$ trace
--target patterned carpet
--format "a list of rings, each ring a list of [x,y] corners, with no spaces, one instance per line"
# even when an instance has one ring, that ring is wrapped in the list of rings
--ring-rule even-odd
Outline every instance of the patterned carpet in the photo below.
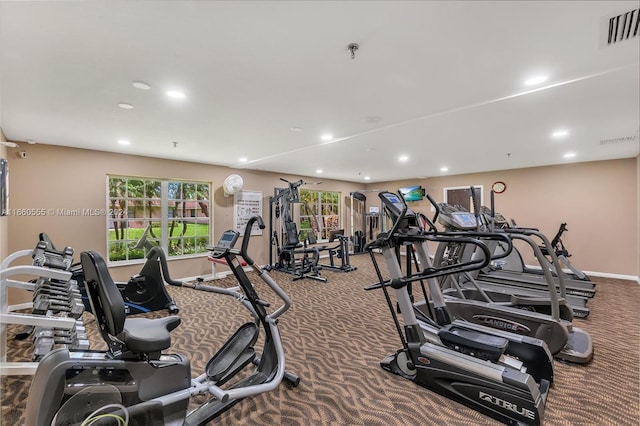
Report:
[[[224,425],[444,425],[492,425],[496,422],[468,408],[382,370],[378,362],[401,346],[381,291],[363,291],[364,286],[375,281],[370,259],[366,256],[355,256],[350,260],[359,270],[348,273],[322,272],[328,283],[310,280],[292,281],[290,275],[273,272],[272,275],[291,296],[294,306],[279,322],[286,353],[287,369],[302,377],[298,388],[283,384],[275,391],[242,401],[215,421]],[[556,383],[549,393],[544,422],[549,425],[638,425],[640,417],[640,320],[637,308],[640,304],[640,286],[634,282],[597,278],[598,294],[589,303],[592,312],[587,320],[576,320],[575,325],[590,332],[593,339],[595,356],[591,364],[584,366],[555,363]],[[230,298],[183,288],[169,287],[181,310],[182,325],[173,332],[172,352],[187,353],[192,361],[192,375],[199,374],[212,354],[234,330],[248,319],[245,308]],[[2,425],[21,425],[30,377],[2,378]],[[10,361],[28,360],[30,352],[29,343],[11,340],[8,356]],[[230,277],[215,282],[223,287],[236,285]],[[258,285],[258,292],[262,297],[274,301],[262,285]],[[87,319],[85,324],[95,338],[94,321]]]

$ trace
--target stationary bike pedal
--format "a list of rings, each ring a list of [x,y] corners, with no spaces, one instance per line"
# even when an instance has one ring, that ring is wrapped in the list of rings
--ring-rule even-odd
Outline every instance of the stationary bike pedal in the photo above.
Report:
[[[223,379],[227,379],[250,362],[255,355],[255,351],[253,346],[257,340],[259,332],[258,326],[254,323],[245,323],[234,333],[213,357],[208,361],[205,371],[208,379],[218,382]],[[253,351],[253,357],[249,353]]]

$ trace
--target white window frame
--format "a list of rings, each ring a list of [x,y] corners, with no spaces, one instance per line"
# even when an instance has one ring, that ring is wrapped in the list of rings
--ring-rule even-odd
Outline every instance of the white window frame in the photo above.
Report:
[[[207,185],[209,197],[207,200],[209,206],[208,211],[208,228],[209,232],[206,236],[209,240],[208,246],[212,245],[213,225],[213,205],[212,198],[213,183],[211,182],[184,179],[162,178],[143,176],[136,176],[113,174],[108,174],[105,179],[106,191],[106,200],[107,212],[111,212],[112,207],[110,193],[110,179],[120,179],[150,181],[156,181],[160,182],[161,192],[160,199],[160,209],[161,213],[159,218],[141,218],[141,220],[147,221],[160,222],[160,226],[163,231],[159,239],[160,246],[166,254],[168,260],[174,260],[203,257],[208,255],[208,250],[196,253],[183,254],[179,255],[170,255],[169,250],[169,237],[168,233],[169,225],[169,195],[168,190],[169,182],[175,182],[200,185]],[[105,227],[106,235],[106,240],[107,266],[120,266],[146,263],[146,257],[138,259],[110,260],[110,243],[114,242],[109,239],[110,228],[109,227],[110,223],[113,219],[111,214],[107,214]],[[126,239],[122,241],[128,245],[132,240]],[[128,200],[132,197],[123,197]]]
[[[337,194],[338,198],[337,209],[338,223],[338,227],[335,229],[342,229],[343,218],[342,217],[342,193],[338,191],[322,190],[300,189],[300,191],[312,192],[317,194],[326,193],[330,193]],[[317,242],[326,242],[330,239],[326,238],[321,238],[322,232],[324,229],[323,221],[319,219],[318,224],[318,228],[319,234],[317,238]],[[322,201],[321,196],[317,198],[316,207],[320,213],[316,219],[322,218]],[[299,211],[298,216],[297,224],[300,231],[302,230],[301,225],[302,215]]]

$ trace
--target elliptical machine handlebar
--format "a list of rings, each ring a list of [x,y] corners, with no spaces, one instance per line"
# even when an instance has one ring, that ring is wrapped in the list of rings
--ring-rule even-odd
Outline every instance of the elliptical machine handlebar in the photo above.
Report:
[[[431,220],[432,223],[435,224],[440,214],[440,207],[438,204],[432,197],[429,193],[426,193],[425,195],[427,199],[431,204],[434,207],[435,211],[433,218]]]
[[[255,263],[252,258],[248,255],[247,250],[252,229],[253,225],[257,220],[259,229],[264,229],[265,225],[264,221],[262,217],[258,215],[253,215],[248,221],[245,228],[240,254],[245,260],[250,267]]]
[[[265,224],[263,218],[258,215],[254,215],[249,220],[246,226],[243,238],[240,254],[245,260],[249,266],[251,266],[260,277],[276,294],[283,302],[283,304],[266,318],[274,321],[291,307],[291,300],[288,295],[273,279],[268,273],[267,270],[257,266],[251,257],[247,254],[247,249],[252,229],[254,222],[257,222],[260,229],[265,229]]]

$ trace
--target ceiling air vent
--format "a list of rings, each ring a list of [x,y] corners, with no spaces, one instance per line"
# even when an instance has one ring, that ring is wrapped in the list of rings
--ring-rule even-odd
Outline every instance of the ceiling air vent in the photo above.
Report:
[[[635,9],[625,13],[609,18],[607,41],[609,45],[631,38],[638,36],[640,20],[640,9]]]
[[[638,136],[628,136],[624,137],[620,137],[616,138],[604,139],[600,140],[600,145],[607,145],[620,143],[627,142],[633,142],[638,140]]]

